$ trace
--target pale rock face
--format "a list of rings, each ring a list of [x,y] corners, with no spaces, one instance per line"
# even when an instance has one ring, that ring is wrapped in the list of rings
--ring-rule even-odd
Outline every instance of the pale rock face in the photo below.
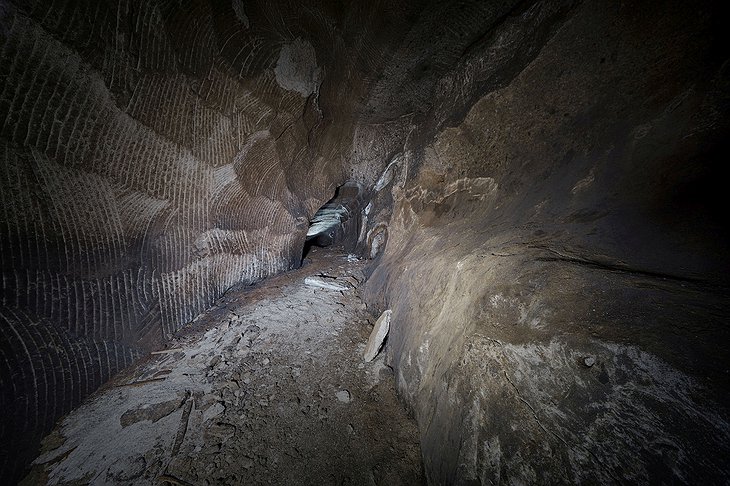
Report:
[[[301,38],[297,38],[293,41],[284,45],[281,49],[275,69],[276,79],[280,86],[285,89],[298,92],[301,96],[306,97],[317,91],[321,82],[322,70],[317,64],[315,50],[309,42]]]
[[[250,28],[250,22],[248,16],[246,15],[244,5],[242,0],[232,0],[232,7],[237,18],[246,28]]]
[[[378,355],[383,344],[389,332],[392,312],[391,310],[386,310],[381,315],[376,322],[370,336],[364,352],[363,358],[365,362],[370,362]]]
[[[334,291],[346,291],[351,288],[346,285],[333,280],[315,277],[306,277],[304,281],[305,285],[312,287],[324,289]]]
[[[349,391],[347,390],[340,390],[335,394],[338,401],[344,403],[349,403],[352,401],[352,397]]]

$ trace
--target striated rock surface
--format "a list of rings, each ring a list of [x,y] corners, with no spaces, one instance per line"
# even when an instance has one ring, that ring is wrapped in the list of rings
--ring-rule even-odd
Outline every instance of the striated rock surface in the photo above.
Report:
[[[339,187],[358,188],[343,231],[353,252],[369,258],[367,296],[371,310],[392,309],[393,323],[386,350],[401,393],[418,419],[427,478],[434,484],[568,482],[728,482],[729,431],[728,239],[721,165],[728,158],[729,60],[718,2],[609,3],[596,1],[423,1],[353,2],[303,1],[13,0],[0,3],[0,352],[0,483],[16,481],[51,425],[116,372],[168,341],[233,285],[251,283],[300,265],[310,219]]]
[[[0,9],[0,247],[2,279],[0,367],[4,421],[0,443],[0,483],[18,476],[44,431],[116,371],[178,331],[234,284],[250,283],[299,265],[308,219],[331,196],[342,177],[341,164],[318,135],[327,125],[316,97],[305,97],[317,90],[322,64],[310,42],[295,37],[282,47],[279,35],[290,32],[266,19],[280,17],[281,5],[243,5],[239,2],[169,2],[120,0],[69,2],[2,2]],[[306,19],[308,26],[328,20]]]

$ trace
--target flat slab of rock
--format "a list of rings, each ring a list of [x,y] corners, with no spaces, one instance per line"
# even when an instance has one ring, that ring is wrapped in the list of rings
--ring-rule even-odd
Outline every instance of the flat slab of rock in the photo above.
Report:
[[[368,341],[364,354],[364,362],[370,362],[377,356],[382,345],[389,331],[392,311],[390,309],[383,312],[375,324]]]
[[[306,277],[304,281],[305,285],[331,290],[338,291],[344,291],[349,289],[349,287],[343,284],[338,283],[333,281],[321,278],[315,277]]]

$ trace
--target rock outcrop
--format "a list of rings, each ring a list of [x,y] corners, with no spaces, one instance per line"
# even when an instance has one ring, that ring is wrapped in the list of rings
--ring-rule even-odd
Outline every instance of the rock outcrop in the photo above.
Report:
[[[432,484],[723,483],[729,479],[730,425],[728,410],[728,268],[726,218],[722,213],[720,164],[727,156],[728,110],[727,52],[721,52],[712,10],[679,4],[622,6],[588,2],[575,9],[529,64],[507,82],[481,95],[462,118],[453,118],[426,143],[405,145],[407,179],[390,187],[393,210],[383,210],[389,222],[389,242],[368,283],[371,302],[393,310],[388,354],[403,393],[419,420],[426,471]],[[471,65],[488,62],[500,43],[480,52],[449,74],[450,79],[470,79]]]

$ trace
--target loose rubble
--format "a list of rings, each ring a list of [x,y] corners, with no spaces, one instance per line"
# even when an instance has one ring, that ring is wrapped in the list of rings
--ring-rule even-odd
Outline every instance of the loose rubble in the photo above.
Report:
[[[62,421],[36,462],[26,484],[226,484],[419,484],[423,482],[417,428],[396,397],[391,370],[377,361],[363,367],[360,359],[370,327],[356,284],[363,280],[361,262],[348,262],[346,255],[312,257],[313,262],[302,269],[277,277],[255,288],[230,292],[214,307],[169,344],[169,350],[151,355],[145,362],[115,379]],[[304,284],[303,276],[314,274],[335,276],[326,280],[348,282],[349,293],[319,292]]]

